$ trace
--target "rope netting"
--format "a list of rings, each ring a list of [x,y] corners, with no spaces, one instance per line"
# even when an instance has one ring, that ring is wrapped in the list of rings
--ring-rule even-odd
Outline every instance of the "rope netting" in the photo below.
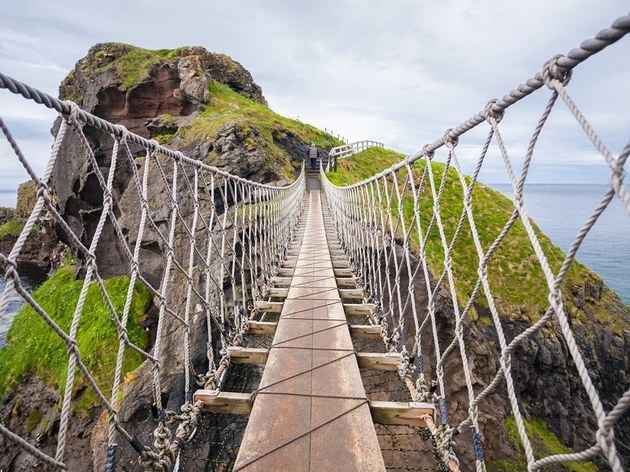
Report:
[[[625,16],[566,56],[556,56],[545,64],[543,71],[501,99],[490,101],[484,110],[390,168],[359,183],[344,188],[333,185],[322,170],[321,178],[338,237],[371,299],[378,305],[379,313],[372,323],[381,324],[383,337],[388,350],[401,353],[399,376],[406,384],[413,400],[433,402],[440,413],[442,423],[431,428],[442,461],[456,471],[458,463],[453,446],[453,437],[468,429],[478,472],[486,470],[483,441],[479,423],[479,408],[496,390],[505,390],[523,448],[528,470],[538,470],[547,465],[571,461],[588,461],[599,455],[616,471],[624,470],[615,440],[614,427],[630,406],[630,385],[623,386],[625,393],[615,400],[614,406],[606,411],[585,360],[585,355],[577,344],[561,288],[581,243],[613,198],[618,198],[630,215],[630,191],[623,185],[626,162],[630,154],[630,142],[616,155],[608,149],[574,102],[567,89],[574,66],[630,32],[630,16]],[[610,184],[597,207],[579,232],[561,264],[554,264],[530,218],[525,203],[525,185],[535,154],[538,139],[552,110],[560,106],[565,105],[610,169]],[[527,433],[511,364],[516,349],[543,329],[550,330],[564,339],[597,426],[592,436],[592,446],[580,452],[535,457],[531,439]],[[531,259],[539,265],[537,276],[543,280],[547,297],[547,307],[542,316],[519,334],[506,333],[503,322],[509,314],[496,300],[497,281],[489,276],[498,252],[510,245],[516,231],[522,234],[520,240],[531,247]],[[496,147],[513,189],[514,199],[509,217],[490,236],[486,228],[479,228],[475,216],[480,211],[478,178],[492,146]],[[549,98],[530,138],[525,157],[519,175],[502,136],[501,120],[510,106],[544,86],[548,88]],[[474,369],[484,367],[472,363],[470,331],[480,305],[487,311],[496,344],[496,369],[490,382],[480,389]],[[478,149],[474,173],[469,178],[463,174],[458,154],[467,131],[485,127],[485,140]],[[466,394],[457,397],[458,409],[466,413],[453,424],[449,392],[454,379],[444,374],[456,356]],[[469,274],[464,274],[463,260],[474,265]],[[445,318],[452,326],[446,336]],[[587,422],[586,418],[574,418],[575,422]],[[473,280],[469,286],[463,285],[466,278]],[[433,158],[440,152],[441,162]]]
[[[47,453],[0,424],[0,434],[50,466],[66,470],[67,439],[73,416],[77,382],[83,382],[108,414],[108,470],[114,470],[117,442],[124,439],[140,454],[140,461],[148,470],[170,470],[173,460],[197,419],[191,393],[198,388],[220,389],[229,363],[226,347],[241,344],[256,302],[265,295],[270,278],[283,258],[294,233],[303,208],[304,173],[289,187],[276,187],[249,181],[175,152],[81,110],[74,103],[60,101],[0,74],[0,86],[59,111],[58,128],[47,165],[42,175],[37,175],[4,121],[0,117],[0,126],[16,157],[37,187],[37,202],[9,254],[0,254],[0,267],[7,282],[0,303],[0,317],[5,317],[16,291],[66,346],[68,367],[63,386],[54,454]],[[44,215],[53,220],[79,260],[83,261],[82,285],[69,328],[63,329],[52,314],[46,311],[22,285],[17,261],[33,228]],[[62,216],[55,202],[55,189],[50,186],[55,164],[69,148],[96,178],[102,203],[93,233],[88,237],[77,232]],[[145,444],[129,432],[119,417],[123,381],[128,371],[125,360],[131,350],[149,364],[156,424],[154,444]],[[88,367],[78,341],[90,320],[91,307],[86,305],[88,289],[97,286],[101,300],[107,307],[109,318],[117,333],[115,369],[108,378]],[[130,312],[138,296],[138,286],[149,292],[157,312],[154,342],[150,351],[134,342],[129,333]],[[127,276],[127,291],[122,308],[118,308],[107,288],[99,253],[105,243],[104,232],[113,235],[125,261],[115,269],[118,275]],[[181,370],[184,385],[181,412],[168,411],[162,400],[164,375],[174,373],[165,369],[174,353],[164,345],[177,347],[182,356],[175,368]],[[101,132],[112,144],[107,166],[98,159],[88,137]],[[205,368],[202,372],[192,358],[191,336],[204,330]],[[158,267],[148,268],[145,263],[148,238],[153,242],[148,246],[159,262]],[[115,185],[116,178],[122,174],[129,176],[130,182],[123,196]],[[129,218],[129,207],[135,205],[139,218]],[[178,426],[174,437],[171,427]]]
[[[384,172],[356,185],[339,189],[321,175],[336,234],[380,313],[369,322],[381,325],[386,349],[402,354],[397,383],[381,374],[363,373],[368,394],[400,398],[406,389],[414,401],[435,403],[441,417],[438,425],[430,424],[430,440],[424,431],[383,431],[392,441],[388,451],[402,451],[403,463],[414,454],[413,446],[402,445],[404,436],[420,436],[453,471],[459,467],[452,440],[456,434],[470,431],[478,471],[486,470],[478,414],[479,406],[498,389],[505,386],[530,471],[560,462],[585,461],[601,455],[615,471],[623,470],[614,439],[614,427],[630,406],[630,388],[606,412],[564,309],[561,287],[581,243],[613,198],[619,198],[630,214],[630,194],[623,183],[630,143],[616,157],[601,140],[566,91],[573,67],[630,32],[630,16],[625,16],[577,49],[548,61],[543,71],[501,99],[491,101],[484,110]],[[305,172],[289,187],[274,187],[245,180],[171,150],[79,109],[73,102],[62,102],[0,73],[0,86],[59,112],[58,128],[45,171],[39,176],[0,117],[0,127],[16,157],[37,187],[37,203],[9,254],[0,253],[0,267],[7,282],[0,301],[0,317],[5,316],[16,292],[66,347],[68,368],[62,383],[58,422],[52,454],[0,424],[0,435],[50,466],[67,470],[67,442],[77,384],[82,381],[108,416],[107,432],[108,470],[114,469],[118,441],[129,442],[147,470],[170,470],[185,441],[217,444],[208,460],[220,470],[235,457],[242,420],[200,414],[200,407],[191,403],[194,389],[255,388],[259,371],[229,367],[228,346],[249,344],[248,323],[256,314],[254,301],[267,297],[267,288],[294,235],[304,207]],[[563,101],[610,168],[610,186],[557,270],[553,270],[524,204],[524,187],[540,133],[553,109]],[[592,446],[582,452],[535,457],[524,423],[512,373],[511,358],[517,347],[543,329],[552,329],[564,338],[597,424]],[[44,217],[51,218],[82,264],[82,287],[68,327],[63,329],[22,284],[17,261],[34,226]],[[547,285],[548,305],[543,317],[511,340],[502,329],[502,318],[488,273],[494,256],[520,224]],[[55,165],[70,143],[96,179],[102,203],[88,237],[65,220],[56,205],[51,179]],[[477,179],[493,142],[498,148],[515,194],[512,214],[491,241],[481,238],[475,222]],[[155,419],[154,444],[142,443],[118,416],[126,373],[125,358],[132,351],[148,364]],[[79,339],[86,325],[88,290],[95,286],[117,333],[116,363],[107,381],[84,361]],[[502,138],[500,122],[507,108],[545,85],[551,90],[549,100],[532,135],[519,176]],[[491,382],[482,390],[476,389],[466,330],[480,298],[487,307],[497,342],[497,369]],[[106,232],[113,235],[125,261],[117,271],[128,278],[125,300],[119,310],[108,291],[99,258]],[[158,318],[151,348],[137,344],[129,334],[129,318],[139,285],[150,293]],[[454,355],[460,358],[466,415],[453,425],[449,421],[447,361]],[[482,125],[488,128],[472,178],[463,176],[458,156],[459,138]],[[473,241],[476,279],[470,291],[460,290],[458,268],[454,261],[458,242],[466,237]],[[162,397],[166,366],[179,368],[183,383],[180,413],[167,409]],[[451,231],[443,217],[445,186],[455,182],[460,190],[460,210]],[[96,157],[89,137],[96,131],[108,137],[112,144],[106,165]],[[192,338],[203,325],[206,360],[202,371],[194,361]],[[159,278],[149,281],[145,260],[148,238],[151,251],[159,255]],[[122,221],[122,199],[138,206],[140,219]],[[119,173],[127,174],[131,182],[122,196],[114,184]],[[444,335],[442,313],[451,312],[452,334]],[[170,363],[174,344],[182,352],[182,362]],[[446,154],[441,167],[432,159],[437,151]],[[202,438],[210,430],[214,438]],[[182,461],[195,459],[182,454]]]

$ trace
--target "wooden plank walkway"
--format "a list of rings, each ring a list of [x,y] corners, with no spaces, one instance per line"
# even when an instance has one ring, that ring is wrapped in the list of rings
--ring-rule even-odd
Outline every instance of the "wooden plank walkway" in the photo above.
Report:
[[[304,236],[287,298],[284,304],[262,379],[234,468],[237,471],[385,471],[384,465],[337,285],[326,237],[319,190],[309,190],[309,212],[307,217]]]

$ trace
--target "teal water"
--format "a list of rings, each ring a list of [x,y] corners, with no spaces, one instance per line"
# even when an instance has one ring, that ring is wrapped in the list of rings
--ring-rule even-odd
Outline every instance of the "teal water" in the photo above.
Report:
[[[525,187],[525,207],[528,214],[556,245],[566,252],[573,242],[578,232],[599,204],[607,190],[606,185],[588,185],[530,184]],[[630,304],[630,216],[618,196],[614,198],[584,240],[577,254],[577,259],[601,276],[608,287],[618,293],[625,303]],[[490,184],[490,186],[513,199],[513,191],[511,185],[499,184]]]

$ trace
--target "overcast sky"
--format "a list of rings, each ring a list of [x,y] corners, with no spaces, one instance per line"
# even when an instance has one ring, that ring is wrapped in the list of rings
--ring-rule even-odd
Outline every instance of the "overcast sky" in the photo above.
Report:
[[[311,2],[282,0],[188,1],[137,0],[98,2],[66,0],[0,0],[0,71],[56,96],[60,82],[94,43],[109,41],[123,42],[155,50],[195,44],[231,56],[249,70],[275,112],[333,130],[352,140],[373,139],[407,155],[415,151],[482,109],[489,99],[501,96],[537,72],[551,55],[567,52],[629,12],[628,0],[538,0],[516,1],[464,0],[320,0]],[[569,89],[582,110],[616,155],[630,138],[630,36],[577,67]],[[562,104],[552,115],[549,128],[544,132],[531,176],[531,182],[607,182],[608,172],[605,164]],[[0,111],[36,168],[42,169],[50,142],[49,129],[54,115],[0,89]],[[550,91],[545,88],[511,109],[502,124],[507,144],[517,163]],[[4,144],[0,144],[0,189],[11,189],[26,178]],[[484,133],[481,129],[461,139],[461,151],[469,171]],[[507,182],[507,177],[495,150],[482,176],[486,182]]]

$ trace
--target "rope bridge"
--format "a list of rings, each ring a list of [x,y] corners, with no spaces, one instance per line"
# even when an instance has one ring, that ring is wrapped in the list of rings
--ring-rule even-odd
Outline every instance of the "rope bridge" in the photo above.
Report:
[[[389,169],[355,185],[343,188],[333,186],[322,171],[320,175],[332,229],[366,295],[364,301],[377,309],[367,319],[381,334],[386,349],[397,354],[396,368],[413,402],[432,404],[439,413],[437,422],[430,414],[424,418],[440,462],[451,470],[459,470],[454,438],[468,430],[478,472],[485,470],[484,445],[479,426],[479,406],[497,390],[505,386],[530,471],[565,461],[585,461],[600,456],[616,471],[624,470],[614,439],[614,427],[630,406],[630,388],[606,412],[564,309],[561,286],[581,243],[613,198],[619,198],[630,214],[630,194],[623,183],[630,143],[616,156],[607,148],[566,91],[574,67],[630,32],[630,16],[625,16],[565,56],[554,57],[545,64],[543,71],[500,99],[489,102],[485,109]],[[38,177],[3,120],[0,126],[16,157],[37,187],[37,202],[10,254],[0,254],[6,285],[0,301],[0,317],[4,317],[16,292],[67,347],[68,359],[54,450],[49,453],[0,424],[0,435],[50,466],[67,471],[67,442],[76,385],[80,375],[107,414],[107,471],[115,470],[117,443],[124,440],[134,448],[146,470],[170,471],[180,450],[198,427],[201,405],[192,398],[197,389],[222,391],[234,348],[242,345],[256,315],[273,309],[274,287],[306,213],[304,168],[294,184],[281,188],[252,182],[192,159],[79,109],[73,102],[62,102],[0,73],[0,86],[59,112],[58,129],[45,171]],[[524,186],[540,134],[550,113],[563,101],[610,168],[610,186],[596,210],[581,229],[559,269],[554,272],[524,206]],[[555,330],[566,342],[597,423],[592,446],[584,451],[536,458],[525,427],[514,384],[511,360],[516,348],[544,328]],[[64,330],[22,285],[16,263],[34,226],[43,217],[52,218],[83,265],[83,283],[69,328]],[[492,259],[518,225],[522,226],[545,278],[549,304],[543,317],[508,342],[489,275]],[[63,219],[55,204],[55,190],[50,185],[55,164],[68,145],[74,145],[97,178],[103,201],[93,233],[85,239]],[[515,193],[512,214],[490,243],[482,239],[474,217],[477,178],[493,142],[498,148]],[[77,340],[86,321],[88,288],[97,286],[118,336],[116,364],[107,388],[85,362]],[[156,425],[153,444],[142,443],[119,417],[126,353],[137,353],[148,367]],[[501,120],[509,107],[545,85],[550,89],[548,102],[531,137],[520,175],[515,170],[501,134]],[[497,341],[497,369],[491,382],[481,391],[475,388],[475,372],[470,357],[468,330],[479,298],[487,305]],[[112,231],[126,261],[120,272],[128,276],[128,288],[122,309],[117,310],[107,290],[98,255],[105,231]],[[158,308],[155,340],[150,353],[129,338],[129,317],[138,284],[150,292]],[[469,130],[484,126],[488,129],[471,178],[463,176],[458,156],[459,141]],[[453,422],[446,369],[450,354],[458,357],[467,395],[460,408],[467,412]],[[455,254],[458,242],[465,238],[473,240],[476,280],[469,292],[462,290]],[[174,367],[184,376],[181,412],[168,411],[162,398],[164,373]],[[455,181],[461,190],[461,211],[451,232],[443,216],[445,187]],[[205,318],[206,369],[199,372],[192,358],[192,339],[200,317]],[[113,146],[105,174],[87,138],[95,130],[108,136]],[[158,282],[148,280],[143,240],[156,238],[161,272]],[[133,199],[120,195],[113,182],[120,171],[130,176]],[[122,200],[139,205],[141,217],[138,221],[121,221]],[[442,330],[444,312],[451,313],[452,335]],[[443,167],[433,161],[437,153],[443,153]],[[170,362],[175,354],[181,355],[181,363]]]

